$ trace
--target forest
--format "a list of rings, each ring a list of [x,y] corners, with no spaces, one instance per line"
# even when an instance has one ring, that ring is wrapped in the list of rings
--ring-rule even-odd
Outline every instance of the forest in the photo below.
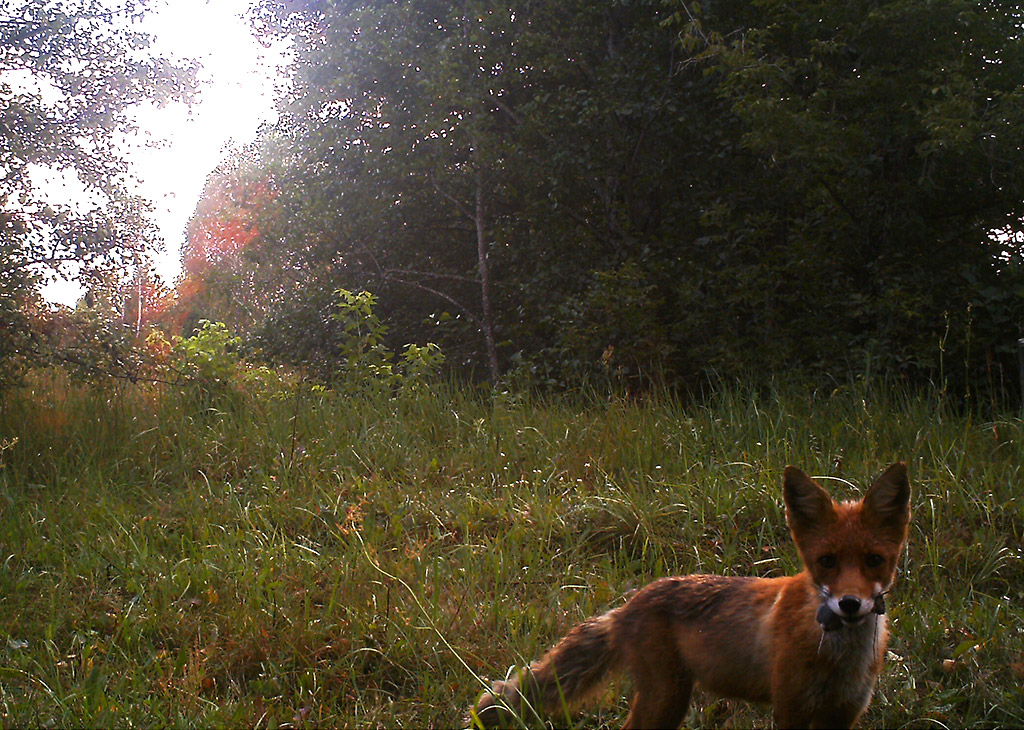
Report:
[[[1020,181],[1024,66],[1018,5],[1000,2],[563,2],[311,2],[259,2],[250,9],[254,33],[290,39],[294,52],[277,122],[231,152],[212,173],[188,229],[179,280],[159,283],[145,263],[153,237],[146,229],[145,203],[117,188],[117,155],[101,143],[134,99],[189,93],[189,69],[162,64],[120,70],[111,56],[90,58],[89,86],[75,70],[49,69],[48,54],[8,53],[7,65],[62,75],[82,109],[60,110],[10,95],[6,112],[3,197],[24,202],[3,212],[3,370],[13,376],[33,359],[60,356],[65,339],[87,346],[107,322],[120,322],[139,339],[153,326],[169,337],[194,334],[201,321],[224,322],[252,361],[294,367],[328,384],[345,368],[345,328],[334,316],[340,290],[372,294],[388,346],[434,343],[445,353],[446,369],[468,380],[559,390],[594,383],[639,392],[655,386],[693,392],[712,382],[790,374],[812,383],[875,374],[1016,400],[1022,307]],[[23,167],[46,161],[77,171],[109,203],[82,217],[32,200]],[[47,314],[32,285],[46,266],[70,261],[90,287],[73,316]],[[106,369],[110,356],[77,351],[73,356]],[[86,127],[79,138],[53,134],[62,123]],[[117,327],[106,327],[107,351],[122,339]],[[43,32],[25,32],[25,44],[40,44]],[[6,44],[19,41],[13,19]],[[46,44],[72,43],[55,33]]]
[[[275,120],[216,158],[183,238],[180,277],[163,281],[154,264],[164,242],[122,150],[138,105],[189,103],[201,92],[197,63],[161,56],[133,23],[153,10],[153,0],[15,0],[0,9],[0,727],[468,727],[472,699],[514,665],[529,663],[579,621],[611,609],[655,577],[693,573],[779,577],[802,569],[785,521],[781,477],[787,463],[804,468],[838,497],[854,498],[891,462],[906,462],[913,492],[911,532],[887,606],[892,640],[863,727],[1000,727],[1024,725],[1024,409],[1024,8],[1001,0],[255,0],[240,5],[255,37],[291,48]],[[771,710],[698,694],[687,727],[768,726]],[[563,725],[613,728],[627,715],[626,692],[611,691]],[[37,180],[41,168],[79,181],[89,204],[57,200]],[[48,302],[42,290],[56,275],[77,280],[84,292],[72,307]]]

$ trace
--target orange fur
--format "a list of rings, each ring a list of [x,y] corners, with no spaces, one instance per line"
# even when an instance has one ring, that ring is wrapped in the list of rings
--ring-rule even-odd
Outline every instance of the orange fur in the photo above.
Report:
[[[625,728],[676,728],[683,722],[695,682],[716,695],[771,703],[778,727],[852,727],[868,705],[882,664],[888,639],[882,594],[890,588],[909,528],[910,488],[904,463],[893,464],[858,502],[835,503],[817,483],[795,467],[786,467],[784,478],[786,517],[805,569],[797,575],[779,578],[731,577],[696,575],[658,579],[639,591],[623,606],[578,625],[547,654],[506,681],[498,681],[475,703],[470,719],[485,728],[515,723],[509,712],[525,717],[558,717],[601,689],[612,673],[627,673],[633,681],[633,697]]]

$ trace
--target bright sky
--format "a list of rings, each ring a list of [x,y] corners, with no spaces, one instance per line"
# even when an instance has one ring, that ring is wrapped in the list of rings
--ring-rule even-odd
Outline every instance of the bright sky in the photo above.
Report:
[[[252,36],[248,23],[240,16],[247,10],[250,0],[157,0],[139,27],[152,36],[153,53],[181,59],[192,58],[201,62],[199,96],[190,111],[185,105],[139,108],[137,118],[142,140],[167,143],[161,148],[134,144],[126,155],[138,180],[137,193],[154,203],[154,216],[167,248],[157,261],[158,272],[167,283],[173,283],[180,270],[179,257],[186,225],[195,208],[208,174],[221,161],[226,145],[232,142],[243,144],[253,139],[261,123],[274,120],[275,85],[282,83],[278,72],[287,60],[286,46],[279,43],[267,49]],[[78,286],[67,282],[55,282],[42,289],[47,300],[73,305],[82,294]]]

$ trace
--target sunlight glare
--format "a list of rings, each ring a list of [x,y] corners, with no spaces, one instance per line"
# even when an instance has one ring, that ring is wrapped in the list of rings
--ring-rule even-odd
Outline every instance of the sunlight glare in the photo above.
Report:
[[[195,59],[201,63],[199,94],[190,109],[186,104],[148,105],[135,110],[138,133],[123,142],[135,192],[154,204],[154,218],[164,240],[165,250],[156,260],[158,274],[170,285],[181,270],[179,258],[188,220],[195,209],[208,174],[218,165],[230,144],[244,144],[254,139],[261,124],[275,121],[275,89],[284,83],[282,75],[290,56],[286,42],[277,41],[266,46],[256,39],[243,15],[249,6],[248,0],[165,0],[150,5],[151,10],[138,27],[152,36],[151,52],[177,59]],[[80,295],[78,288],[67,282],[56,282],[44,288],[44,296],[51,301],[72,305]]]

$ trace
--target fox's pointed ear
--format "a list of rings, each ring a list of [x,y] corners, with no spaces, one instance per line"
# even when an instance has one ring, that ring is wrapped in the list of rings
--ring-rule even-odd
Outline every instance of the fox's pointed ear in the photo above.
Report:
[[[815,526],[819,527],[832,521],[835,517],[832,499],[825,490],[800,469],[794,466],[787,466],[784,472],[784,497],[787,521],[791,529],[797,533],[804,532]]]
[[[906,464],[898,461],[892,465],[874,482],[863,499],[865,512],[883,525],[901,527],[909,523],[910,513],[910,487]]]

